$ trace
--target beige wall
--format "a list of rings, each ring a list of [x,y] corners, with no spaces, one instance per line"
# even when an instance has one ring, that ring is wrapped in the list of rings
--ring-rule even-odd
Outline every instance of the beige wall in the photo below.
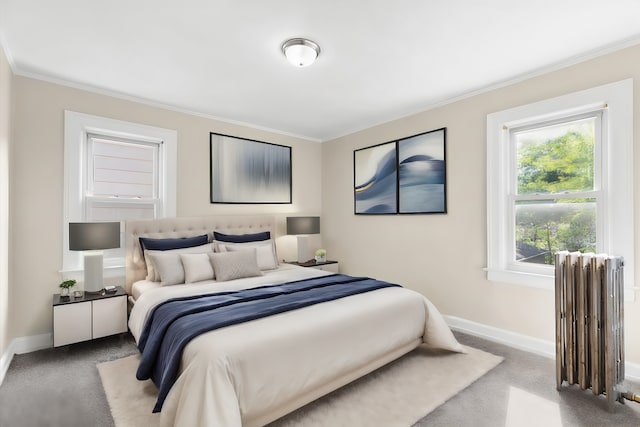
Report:
[[[430,297],[443,313],[553,342],[553,294],[549,291],[489,282],[483,270],[486,264],[486,114],[504,109],[631,77],[635,79],[634,98],[637,113],[640,97],[640,45],[615,53],[322,144],[167,110],[18,76],[12,76],[4,55],[0,55],[0,148],[11,136],[10,203],[10,290],[0,277],[0,306],[0,354],[4,353],[9,339],[51,332],[51,297],[60,281],[63,201],[63,113],[64,109],[178,130],[178,216],[216,214],[268,213],[278,215],[280,234],[284,233],[284,216],[289,213],[322,214],[322,241],[332,259],[339,259],[342,270],[348,273],[369,275],[406,284]],[[443,126],[447,126],[448,215],[386,216],[354,216],[353,211],[353,150]],[[209,200],[208,135],[210,131],[225,133],[293,146],[293,205],[210,205]],[[640,300],[625,306],[628,361],[640,363],[640,341],[632,339],[640,333]],[[283,259],[295,259],[295,248],[286,246],[292,239],[280,238]],[[635,114],[634,141],[640,141],[640,118]],[[9,296],[9,333],[2,313],[6,313],[7,292]],[[636,147],[634,158],[636,165],[640,165],[640,149]],[[636,223],[640,225],[640,210],[636,199]],[[8,92],[13,94],[13,113],[8,112],[11,104]],[[634,175],[636,189],[640,189],[639,175]],[[636,249],[636,265],[640,257],[640,251]]]
[[[0,45],[0,357],[5,353],[9,344],[9,320],[8,316],[9,284],[8,262],[9,220],[9,149],[11,134],[11,108],[13,75],[3,49]]]
[[[10,231],[11,263],[10,281],[11,285],[10,314],[11,338],[49,333],[52,329],[51,298],[61,280],[63,209],[63,123],[64,110],[68,110],[177,130],[178,134],[177,216],[194,216],[212,214],[250,214],[259,213],[274,214],[278,218],[279,234],[284,234],[284,217],[289,213],[318,215],[321,211],[321,166],[318,160],[321,156],[321,145],[317,143],[154,107],[23,77],[15,76],[13,85],[15,110],[12,119],[13,135],[11,161],[11,190],[12,194]],[[209,135],[211,131],[292,146],[293,164],[293,205],[212,205],[209,201]],[[280,254],[280,258],[294,259],[293,249],[287,247],[286,237]]]
[[[341,262],[341,269],[347,273],[371,275],[402,283],[425,294],[446,314],[552,342],[554,338],[554,296],[553,291],[489,282],[483,269],[486,265],[486,115],[493,112],[628,78],[634,78],[634,114],[635,170],[640,163],[640,44],[592,60],[491,91],[323,144],[323,239],[329,253]],[[447,127],[447,179],[448,215],[387,216],[357,216],[353,214],[353,150],[440,127]],[[640,320],[640,295],[636,295],[636,301],[625,305],[627,361],[640,363]],[[640,197],[635,198],[635,266],[640,258],[640,248],[637,243],[640,229]],[[639,173],[628,178],[634,180],[636,191],[640,190]]]

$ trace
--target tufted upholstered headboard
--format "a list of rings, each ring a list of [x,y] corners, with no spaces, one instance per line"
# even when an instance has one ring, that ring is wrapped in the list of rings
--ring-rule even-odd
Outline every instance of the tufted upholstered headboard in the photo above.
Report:
[[[147,276],[146,267],[139,241],[139,237],[165,238],[190,237],[204,234],[208,234],[211,240],[213,231],[218,231],[227,234],[242,234],[269,231],[275,240],[276,225],[274,217],[265,215],[222,215],[220,216],[186,217],[164,218],[152,220],[146,220],[126,221],[125,226],[125,289],[130,294],[132,285],[135,281],[142,280]]]

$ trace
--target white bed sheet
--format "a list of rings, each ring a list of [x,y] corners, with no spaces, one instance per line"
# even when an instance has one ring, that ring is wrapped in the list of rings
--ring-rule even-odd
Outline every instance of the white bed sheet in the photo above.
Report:
[[[406,353],[422,343],[455,351],[462,351],[437,309],[422,295],[404,288],[385,288],[205,333],[192,341],[184,349],[179,377],[165,400],[161,416],[161,425],[218,426],[261,426]],[[138,298],[131,314],[129,326],[137,342],[149,310],[165,299],[178,296],[251,287],[330,274],[316,269],[286,266],[260,277],[224,282],[206,282],[149,289]]]
[[[155,282],[147,280],[140,280],[142,281],[135,282],[132,286],[131,291],[131,296],[135,302],[146,290],[157,288],[162,286],[160,282]]]

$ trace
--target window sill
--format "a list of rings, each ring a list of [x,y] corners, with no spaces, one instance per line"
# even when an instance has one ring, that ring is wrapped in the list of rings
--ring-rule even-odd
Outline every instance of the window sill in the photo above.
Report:
[[[547,275],[514,271],[512,270],[495,270],[485,269],[487,272],[487,280],[492,281],[516,285],[544,289],[553,290],[555,285],[555,280],[553,275]]]
[[[104,272],[104,277],[116,277],[123,276],[125,271],[125,265],[115,265],[113,266],[106,266],[103,268]],[[81,267],[77,268],[72,267],[64,269],[64,268],[59,271],[64,277],[71,276],[76,276],[83,277],[84,269],[81,265]]]
[[[513,285],[542,289],[546,289],[550,291],[555,291],[555,279],[554,275],[547,275],[514,271],[512,270],[493,270],[486,268],[483,270],[486,271],[488,281],[497,282]],[[627,286],[625,286],[624,293],[624,302],[635,302],[635,291],[640,289]]]

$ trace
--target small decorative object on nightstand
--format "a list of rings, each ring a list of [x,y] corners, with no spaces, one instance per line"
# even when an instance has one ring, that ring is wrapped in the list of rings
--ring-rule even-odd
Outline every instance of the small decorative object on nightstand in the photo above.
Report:
[[[70,293],[70,288],[74,286],[76,284],[76,280],[70,279],[72,280],[66,280],[60,283],[59,286],[61,290],[60,296],[64,298],[64,297],[68,297]]]
[[[315,253],[315,258],[316,262],[323,263],[321,262],[326,262],[326,250],[324,249],[317,249]]]

